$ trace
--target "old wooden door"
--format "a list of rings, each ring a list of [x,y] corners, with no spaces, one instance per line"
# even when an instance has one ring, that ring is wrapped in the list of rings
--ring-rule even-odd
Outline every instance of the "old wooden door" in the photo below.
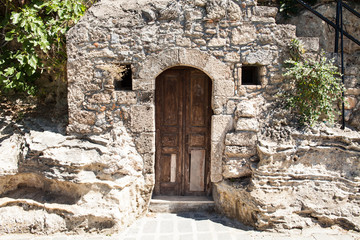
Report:
[[[209,174],[210,164],[210,144],[211,92],[211,80],[205,73],[193,68],[183,68],[177,67],[165,71],[157,77],[156,82],[156,146],[155,187],[154,194],[159,195],[206,195],[210,194],[210,178]]]

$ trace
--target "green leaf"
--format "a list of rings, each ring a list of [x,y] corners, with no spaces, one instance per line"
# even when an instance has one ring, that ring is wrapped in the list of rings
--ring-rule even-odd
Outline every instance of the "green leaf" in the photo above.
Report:
[[[14,38],[15,29],[14,29],[10,31],[5,34],[5,41],[9,41],[8,42],[13,40]]]
[[[38,60],[37,59],[35,56],[36,55],[31,55],[31,56],[28,60],[28,64],[34,69],[38,68],[37,67]]]
[[[14,74],[15,70],[15,68],[13,67],[9,67],[4,70],[6,71],[4,71],[6,76],[10,76]]]
[[[21,65],[25,64],[24,63],[24,59],[26,57],[22,54],[18,54],[16,57],[16,58],[20,64]]]
[[[10,18],[11,19],[13,24],[17,24],[19,22],[21,14],[19,13],[15,13],[17,12],[13,13],[12,14]]]
[[[22,73],[21,72],[17,72],[16,74],[16,78],[18,81],[21,77]]]

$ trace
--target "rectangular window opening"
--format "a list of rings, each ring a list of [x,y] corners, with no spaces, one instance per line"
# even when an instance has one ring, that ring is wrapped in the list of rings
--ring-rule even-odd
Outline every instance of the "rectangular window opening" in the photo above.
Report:
[[[123,72],[119,75],[121,76],[120,79],[115,79],[114,82],[114,86],[115,90],[132,90],[132,72],[131,65],[129,64],[123,64],[125,65],[121,65],[123,70]]]
[[[252,65],[243,65],[242,68],[241,81],[242,85],[261,85],[260,78],[260,73],[259,75],[260,70],[260,66]]]

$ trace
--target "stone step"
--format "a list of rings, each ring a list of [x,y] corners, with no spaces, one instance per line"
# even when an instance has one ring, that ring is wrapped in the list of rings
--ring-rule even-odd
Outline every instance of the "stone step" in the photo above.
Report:
[[[215,207],[214,201],[211,197],[199,196],[154,196],[150,202],[149,211],[158,213],[162,213],[166,212],[171,213],[183,212],[196,211],[210,211],[208,212],[214,211]]]

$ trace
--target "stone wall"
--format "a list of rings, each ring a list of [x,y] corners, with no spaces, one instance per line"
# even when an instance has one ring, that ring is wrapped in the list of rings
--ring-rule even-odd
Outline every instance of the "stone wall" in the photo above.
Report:
[[[172,2],[165,1],[154,4],[142,2],[103,1],[91,8],[85,17],[68,33],[69,119],[68,132],[76,134],[100,134],[111,129],[113,124],[120,122],[125,126],[130,135],[134,137],[137,148],[146,163],[145,169],[150,170],[145,174],[153,174],[155,136],[154,101],[155,79],[160,73],[171,67],[183,65],[197,68],[205,72],[213,80],[212,107],[214,112],[212,128],[212,167],[211,176],[214,182],[222,180],[222,153],[224,149],[225,132],[233,128],[227,123],[233,114],[237,102],[247,100],[259,95],[271,98],[281,77],[281,63],[286,57],[286,47],[290,39],[295,37],[295,28],[290,25],[276,25],[274,18],[277,12],[277,8],[258,7],[251,1],[240,3],[232,1],[223,2],[218,1]],[[115,90],[111,73],[103,69],[113,69],[122,64],[132,64],[132,91]],[[241,70],[242,64],[257,65],[260,69],[260,84],[256,86],[241,86]],[[116,9],[111,11],[106,9]]]
[[[360,72],[360,46],[350,40],[344,36],[344,49],[345,85],[347,89],[345,93],[347,103],[345,106],[345,119],[348,125],[360,129],[360,93],[359,88],[360,84],[359,80]],[[335,30],[309,11],[302,11],[299,15],[290,19],[281,21],[281,22],[297,26],[296,34],[300,37],[319,37],[319,48],[329,53],[334,52],[335,40]],[[344,30],[359,40],[360,38],[359,18],[344,8],[343,11],[343,18]],[[336,2],[321,1],[321,3],[314,6],[314,9],[335,23],[336,13]],[[347,1],[345,2],[358,12],[360,12],[360,4],[353,1]],[[340,66],[340,56],[334,58],[338,60],[338,66]]]

